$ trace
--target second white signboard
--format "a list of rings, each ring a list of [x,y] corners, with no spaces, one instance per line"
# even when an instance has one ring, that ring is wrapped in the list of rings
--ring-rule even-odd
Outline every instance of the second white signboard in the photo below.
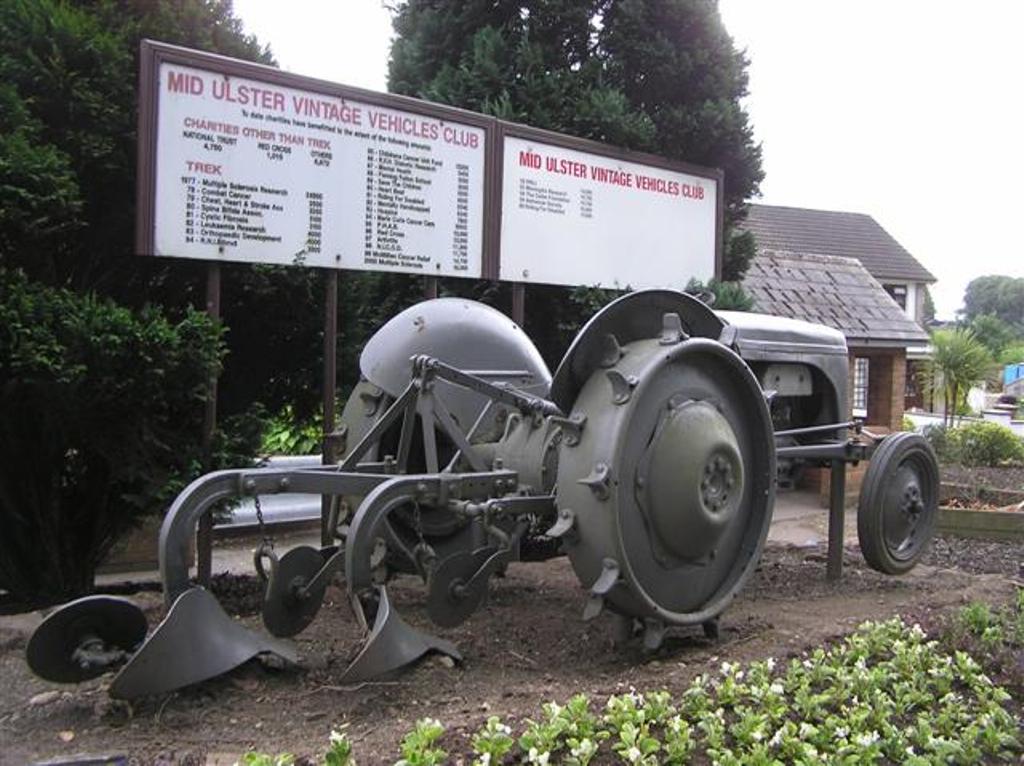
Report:
[[[501,279],[514,281],[614,288],[683,288],[692,277],[706,282],[715,275],[718,189],[717,179],[570,149],[533,140],[509,136],[504,139],[501,223]]]

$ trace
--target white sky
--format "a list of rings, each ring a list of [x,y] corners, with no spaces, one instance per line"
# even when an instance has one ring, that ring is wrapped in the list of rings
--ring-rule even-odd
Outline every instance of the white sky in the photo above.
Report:
[[[1013,0],[975,0],[971,3],[917,0],[847,0],[719,0],[726,27],[751,59],[748,110],[764,155],[763,203],[869,213],[940,280],[932,289],[939,317],[949,319],[961,304],[964,287],[973,277],[993,273],[1024,276],[1024,238],[1012,228],[1020,213],[1014,190],[1024,183],[1024,34],[1024,3]],[[271,47],[280,65],[291,72],[384,91],[391,34],[390,15],[377,0],[235,0],[235,8],[248,30]]]

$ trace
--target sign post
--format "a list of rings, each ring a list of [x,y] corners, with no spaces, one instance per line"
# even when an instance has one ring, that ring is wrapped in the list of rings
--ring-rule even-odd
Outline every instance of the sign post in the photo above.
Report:
[[[325,298],[323,354],[324,365],[323,378],[322,407],[323,424],[322,463],[327,466],[337,461],[337,446],[334,434],[336,425],[335,401],[337,382],[337,326],[338,304],[338,275],[335,270],[329,269],[324,271],[325,277]],[[321,543],[325,546],[332,544],[334,531],[330,529],[328,523],[330,512],[331,498],[323,496],[321,502]]]
[[[212,450],[216,430],[218,379],[214,374],[208,381],[201,446],[204,471],[212,470]],[[209,586],[212,573],[212,540],[213,518],[208,512],[200,518],[197,531],[196,547],[197,577],[198,582],[205,587]],[[206,312],[209,318],[215,322],[220,320],[221,276],[220,263],[210,262],[207,268],[206,293]]]
[[[523,282],[512,282],[512,319],[520,328],[524,328],[525,324],[525,286]]]

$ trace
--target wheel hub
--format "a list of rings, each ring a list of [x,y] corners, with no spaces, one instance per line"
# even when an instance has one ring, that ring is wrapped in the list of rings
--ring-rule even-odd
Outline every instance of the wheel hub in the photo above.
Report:
[[[688,400],[671,407],[660,423],[649,447],[639,475],[645,490],[641,498],[641,508],[655,528],[658,543],[667,553],[684,560],[697,560],[710,555],[737,512],[743,493],[744,484],[742,459],[736,437],[727,419],[708,401]]]
[[[904,491],[901,509],[904,513],[912,517],[915,517],[920,514],[924,507],[920,489],[916,483],[908,486]]]

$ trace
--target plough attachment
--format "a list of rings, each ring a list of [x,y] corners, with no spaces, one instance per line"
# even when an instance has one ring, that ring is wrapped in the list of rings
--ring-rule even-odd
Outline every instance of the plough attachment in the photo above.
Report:
[[[566,554],[587,594],[580,602],[585,620],[610,611],[626,635],[640,634],[648,649],[656,649],[671,626],[701,625],[714,636],[719,616],[757,566],[773,511],[777,458],[833,465],[871,458],[874,442],[849,437],[846,404],[847,351],[842,336],[824,327],[760,316],[717,313],[687,294],[657,290],[632,293],[608,305],[581,330],[552,378],[533,345],[510,320],[486,306],[460,299],[429,300],[395,316],[367,343],[360,360],[363,377],[343,413],[344,457],[338,465],[298,470],[260,469],[215,472],[197,479],[173,502],[161,529],[159,554],[167,616],[147,639],[144,615],[124,598],[92,597],[69,603],[49,616],[29,643],[27,660],[36,673],[55,682],[81,681],[119,667],[109,692],[124,699],[162,693],[217,676],[260,655],[291,665],[301,661],[290,641],[316,618],[329,583],[341,580],[366,641],[341,679],[349,684],[393,673],[434,652],[462,660],[454,644],[407,624],[391,605],[387,585],[395,576],[414,575],[424,583],[426,616],[439,627],[456,627],[486,603],[489,579],[513,562]],[[314,493],[331,498],[332,546],[298,546],[280,556],[266,543],[254,552],[256,571],[265,583],[263,633],[230,618],[209,592],[190,583],[187,554],[199,518],[223,499],[281,492]],[[883,442],[865,480],[870,502],[859,510],[862,544],[871,566],[892,573],[905,572],[919,559],[932,533],[939,493],[935,456],[921,437],[901,433]]]

